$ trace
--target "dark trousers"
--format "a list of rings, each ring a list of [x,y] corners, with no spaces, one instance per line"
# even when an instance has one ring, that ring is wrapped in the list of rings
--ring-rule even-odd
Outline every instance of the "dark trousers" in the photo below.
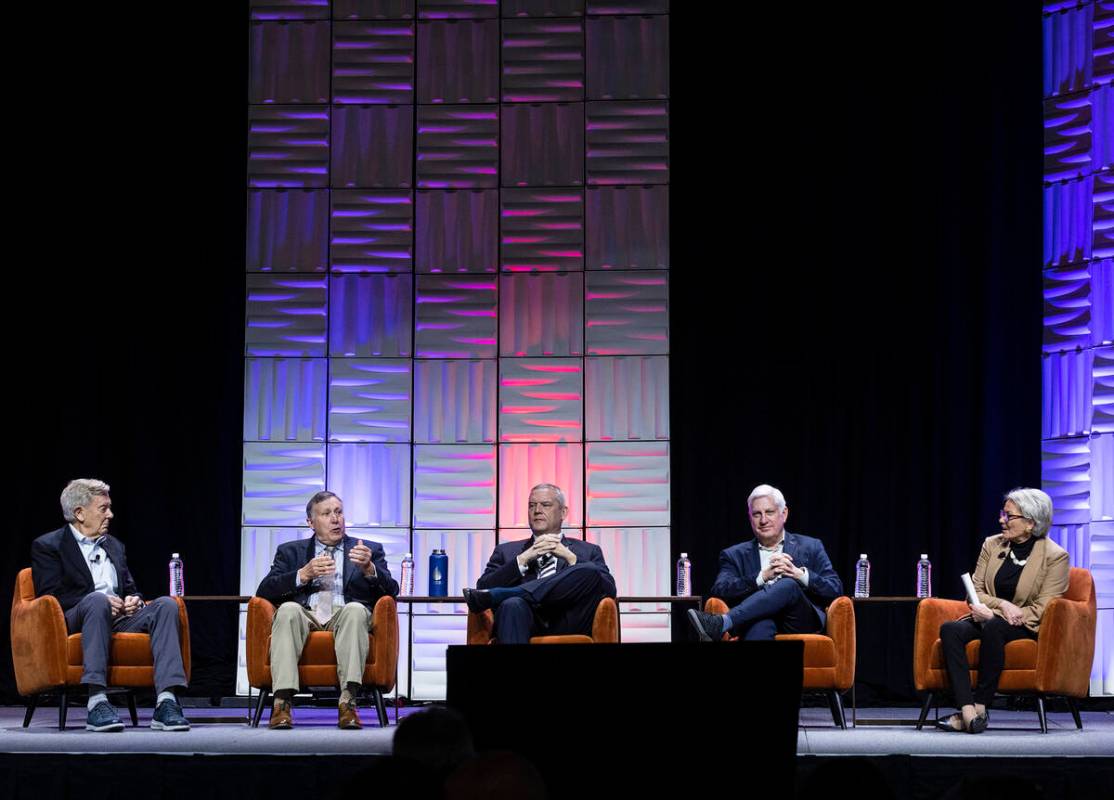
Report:
[[[805,595],[803,587],[795,579],[784,577],[771,584],[765,584],[739,604],[730,609],[727,615],[731,621],[731,631],[744,640],[771,640],[778,633],[814,633],[821,630],[821,623],[816,611]]]
[[[1000,617],[996,616],[983,624],[970,619],[963,619],[942,624],[940,632],[941,647],[957,708],[974,703],[989,705],[996,691],[1004,664],[1004,649],[1008,642],[1025,638],[1036,639],[1037,635],[1024,626],[1013,626]],[[978,679],[973,694],[970,684],[969,668],[965,646],[974,639],[980,639]]]
[[[65,613],[68,633],[82,633],[83,673],[80,683],[97,686],[107,686],[107,670],[112,634],[125,632],[148,633],[150,637],[156,690],[160,692],[169,688],[187,686],[180,649],[178,606],[171,597],[161,597],[151,602],[128,618],[122,615],[113,618],[108,596],[93,591]]]
[[[494,611],[494,637],[501,644],[527,644],[531,636],[580,634],[591,635],[595,612],[599,602],[605,597],[616,597],[616,591],[613,577],[593,564],[577,564],[560,571],[545,580],[534,580],[517,587],[517,594],[502,601]]]

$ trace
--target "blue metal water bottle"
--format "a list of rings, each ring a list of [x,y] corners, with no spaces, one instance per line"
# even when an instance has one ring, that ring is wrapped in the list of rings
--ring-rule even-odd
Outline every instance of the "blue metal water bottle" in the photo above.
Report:
[[[444,597],[448,595],[448,557],[444,549],[433,549],[429,559],[429,597]]]

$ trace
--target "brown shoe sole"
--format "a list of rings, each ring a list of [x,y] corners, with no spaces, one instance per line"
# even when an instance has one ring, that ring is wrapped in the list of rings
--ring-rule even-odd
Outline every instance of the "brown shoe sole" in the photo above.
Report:
[[[357,730],[362,729],[362,724],[356,711],[343,708],[339,710],[338,721],[338,728],[348,730]]]
[[[272,730],[291,730],[294,725],[292,717],[289,712],[272,713],[267,727]]]

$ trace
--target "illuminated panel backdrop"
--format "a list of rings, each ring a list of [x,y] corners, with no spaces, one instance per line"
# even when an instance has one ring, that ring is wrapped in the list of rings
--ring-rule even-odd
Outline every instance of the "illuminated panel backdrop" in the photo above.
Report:
[[[1098,634],[1090,687],[1092,694],[1114,694],[1114,169],[1114,1],[1091,2],[1046,2],[1044,21],[1044,299],[1042,481],[1054,500],[1056,525],[1050,535],[1070,552],[1073,565],[1090,569],[1096,581],[1099,612]]]
[[[415,553],[417,592],[425,593],[428,555],[435,546],[450,554],[450,594],[475,583],[495,542],[528,536],[525,502],[531,484],[560,483],[569,497],[568,534],[600,544],[625,596],[670,593],[669,326],[669,15],[665,0],[473,0],[251,0],[250,46],[247,290],[241,592],[253,593],[278,543],[306,536],[304,503],[325,486],[344,497],[350,532],[382,542],[396,578],[404,552]],[[443,698],[445,645],[465,641],[464,607],[401,605],[400,692],[420,700]],[[623,641],[668,640],[668,608],[643,604],[622,609]]]

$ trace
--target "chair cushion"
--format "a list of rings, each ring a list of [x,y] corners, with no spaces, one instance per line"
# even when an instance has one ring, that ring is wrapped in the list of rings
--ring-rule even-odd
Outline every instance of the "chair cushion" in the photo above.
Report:
[[[550,636],[542,636],[530,637],[529,644],[593,644],[594,640],[590,636],[584,635],[552,635]]]
[[[1024,639],[1007,643],[1005,650],[1005,657],[1004,670],[1035,670],[1037,663],[1037,640]],[[933,669],[944,670],[945,666],[942,651],[941,641],[937,638],[932,647],[930,666]],[[968,663],[972,669],[978,669],[980,642],[976,640],[968,643],[966,650]]]
[[[834,668],[836,664],[836,652],[834,642],[830,637],[820,634],[779,634],[775,638],[780,641],[791,641],[796,640],[804,642],[804,654],[803,665],[806,669],[813,668]]]
[[[109,664],[118,667],[152,667],[153,661],[149,635],[144,633],[117,633],[112,635],[110,647]],[[82,648],[82,635],[78,633],[67,637],[67,666],[79,666],[83,665]]]

